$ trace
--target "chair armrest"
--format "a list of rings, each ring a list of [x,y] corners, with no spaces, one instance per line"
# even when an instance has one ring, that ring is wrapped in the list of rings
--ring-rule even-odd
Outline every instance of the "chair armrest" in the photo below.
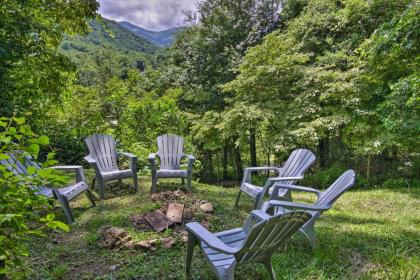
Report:
[[[242,183],[251,183],[251,175],[253,171],[268,171],[273,170],[271,171],[276,171],[279,173],[281,168],[277,167],[263,166],[261,167],[248,167],[244,169],[244,174]]]
[[[320,211],[324,211],[330,209],[330,206],[319,206],[311,204],[297,203],[293,202],[281,201],[275,200],[271,200],[270,199],[268,208],[273,207],[282,207],[288,209],[296,209],[305,210]]]
[[[261,210],[252,210],[250,214],[243,227],[244,231],[248,233],[251,228],[256,224],[264,220],[270,219],[271,217],[270,215],[265,212]]]
[[[281,188],[293,190],[305,192],[308,192],[317,194],[319,196],[321,193],[322,192],[318,190],[313,188],[306,187],[294,185],[282,184],[276,184],[275,186],[275,190]]]
[[[78,165],[69,165],[65,166],[53,166],[49,168],[62,171],[70,171],[75,172],[76,176],[76,182],[80,182],[85,181],[84,171],[82,166]]]
[[[151,166],[152,171],[156,170],[156,154],[154,153],[152,153],[148,155],[148,160]]]
[[[188,165],[187,169],[189,174],[192,172],[194,163],[195,161],[195,157],[193,155],[189,155],[185,154],[184,157],[186,157],[188,160]]]
[[[118,155],[124,156],[131,159],[137,159],[137,156],[131,153],[123,152],[119,152]]]
[[[257,220],[259,221],[257,222],[271,218],[272,217],[263,211],[259,210],[252,210],[250,216],[251,217]]]
[[[263,166],[259,167],[249,167],[245,168],[245,171],[261,171],[270,170],[277,171],[281,168],[278,167],[270,166]]]
[[[90,156],[85,156],[84,159],[91,165],[95,164],[97,163],[95,159]]]
[[[118,155],[121,156],[127,157],[130,161],[129,166],[129,168],[135,172],[137,172],[137,165],[136,167],[137,160],[137,156],[131,153],[123,152],[119,152]]]
[[[239,249],[228,246],[223,242],[216,236],[210,232],[200,224],[196,222],[191,222],[193,223],[188,223],[186,226],[186,230],[195,237],[200,240],[206,243],[211,248],[218,251],[228,254],[233,254],[239,251],[237,250]]]
[[[269,180],[274,181],[282,181],[297,180],[301,180],[305,177],[301,176],[297,176],[293,177],[273,177],[269,178]]]

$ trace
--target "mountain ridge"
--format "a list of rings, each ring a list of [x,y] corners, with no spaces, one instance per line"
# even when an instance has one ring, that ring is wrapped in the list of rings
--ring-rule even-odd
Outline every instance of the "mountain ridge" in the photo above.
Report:
[[[135,34],[136,35],[151,42],[159,47],[167,47],[172,44],[177,33],[178,33],[185,27],[176,27],[161,31],[152,31],[138,26],[126,21],[117,22],[119,25]]]

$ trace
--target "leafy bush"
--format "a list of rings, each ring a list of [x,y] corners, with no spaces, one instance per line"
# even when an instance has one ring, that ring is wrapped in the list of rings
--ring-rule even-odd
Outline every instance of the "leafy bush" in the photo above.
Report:
[[[21,258],[28,256],[28,251],[25,242],[30,235],[42,235],[43,230],[50,228],[55,229],[68,230],[68,226],[61,222],[55,220],[54,214],[49,214],[43,216],[45,212],[51,209],[49,202],[44,196],[36,195],[33,186],[53,185],[57,183],[63,183],[64,177],[56,175],[53,169],[45,168],[55,162],[52,158],[54,154],[48,154],[47,161],[42,164],[42,168],[38,170],[33,167],[28,167],[28,175],[23,175],[17,174],[7,169],[4,165],[0,165],[0,276],[10,274],[13,270],[13,278],[19,278],[22,271],[16,273],[16,266],[21,265]],[[16,118],[10,119],[4,118],[0,118],[0,160],[6,160],[10,158],[9,153],[16,153],[19,161],[24,162],[24,156],[30,156],[37,160],[40,147],[49,143],[48,137],[44,136],[37,137],[26,123],[24,118]],[[17,155],[16,151],[21,151]]]
[[[314,172],[305,174],[305,179],[301,181],[301,184],[305,186],[310,186],[318,188],[325,188],[332,184],[340,175],[348,169],[348,168],[344,167],[340,165],[332,165],[331,167],[321,170],[317,170]]]

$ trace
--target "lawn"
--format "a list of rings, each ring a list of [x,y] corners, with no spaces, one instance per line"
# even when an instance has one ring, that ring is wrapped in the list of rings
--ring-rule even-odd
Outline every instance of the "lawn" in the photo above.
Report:
[[[355,190],[345,193],[335,204],[332,210],[325,213],[316,225],[318,248],[313,252],[308,243],[302,236],[296,235],[284,248],[280,248],[273,258],[274,267],[279,279],[415,279],[419,277],[420,259],[420,189],[415,189]],[[32,255],[28,260],[27,266],[30,270],[27,275],[30,279],[184,279],[186,247],[181,238],[176,238],[176,243],[170,250],[158,245],[157,250],[149,252],[138,249],[103,249],[98,246],[98,231],[102,226],[111,225],[123,228],[137,241],[169,236],[174,233],[170,229],[163,233],[145,232],[135,230],[128,218],[132,214],[137,214],[161,207],[159,202],[151,202],[149,193],[150,185],[148,178],[141,177],[141,191],[137,194],[130,193],[128,189],[117,184],[106,190],[108,197],[94,208],[90,207],[88,200],[83,195],[72,204],[77,222],[68,233],[49,233],[48,237],[31,240],[30,250]],[[214,214],[208,217],[210,231],[218,231],[241,226],[252,206],[252,201],[243,196],[238,209],[232,208],[238,188],[225,188],[197,183],[193,183],[193,197],[211,202],[214,206]],[[193,279],[216,279],[197,246],[192,269]],[[236,279],[267,279],[268,277],[262,265],[249,265],[236,270]],[[160,182],[158,190],[176,190],[181,184],[172,182]],[[294,196],[303,201],[312,201],[310,195],[301,194]],[[58,206],[54,211],[64,220],[61,210]],[[201,213],[196,213],[196,218],[200,221],[206,217]],[[123,183],[132,184],[128,180]]]

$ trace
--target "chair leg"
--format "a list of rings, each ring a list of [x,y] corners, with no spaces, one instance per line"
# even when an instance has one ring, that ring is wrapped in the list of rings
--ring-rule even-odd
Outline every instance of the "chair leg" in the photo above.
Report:
[[[308,240],[311,246],[312,250],[315,250],[316,248],[316,236],[314,226],[315,220],[311,220],[308,222],[303,226],[299,229],[299,232],[303,234]]]
[[[187,279],[189,279],[191,275],[191,266],[194,248],[196,244],[196,239],[194,235],[190,233],[189,232],[188,239],[187,249],[186,266],[186,275]]]
[[[151,193],[155,193],[156,192],[157,178],[157,174],[153,172],[152,173],[152,180]]]
[[[241,189],[240,189],[236,199],[235,206],[236,207],[237,207],[239,202],[240,198],[242,192]]]
[[[263,264],[264,264],[264,265],[268,272],[269,276],[271,280],[276,280],[276,276],[272,265],[271,256],[270,258],[266,259]]]
[[[96,206],[95,199],[91,191],[89,189],[86,191],[86,195],[94,207]]]
[[[60,204],[61,204],[67,219],[68,223],[69,224],[75,223],[74,222],[74,218],[70,207],[69,202],[67,198],[63,196],[60,196],[59,198]]]
[[[133,176],[134,190],[137,194],[139,188],[138,187],[138,180],[137,173],[134,173]]]
[[[97,178],[97,185],[100,197],[101,200],[105,198],[104,194],[104,190],[105,186],[102,178]]]
[[[192,179],[190,175],[187,179],[187,188],[190,192],[192,189]]]
[[[94,177],[92,181],[91,188],[92,189],[94,189],[96,181],[96,177]]]

